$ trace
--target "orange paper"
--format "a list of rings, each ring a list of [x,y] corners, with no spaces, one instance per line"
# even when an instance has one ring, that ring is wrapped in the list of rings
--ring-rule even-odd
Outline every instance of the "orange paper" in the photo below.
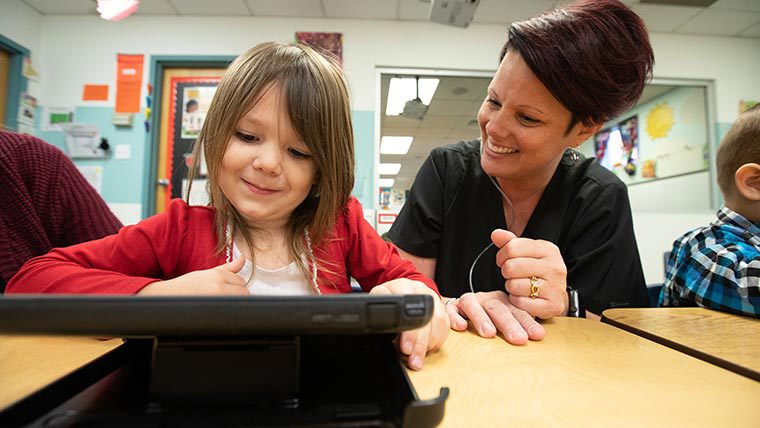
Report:
[[[84,101],[108,101],[108,93],[109,85],[103,85],[85,84],[84,87],[82,99]]]
[[[115,112],[120,113],[135,113],[139,112],[140,100],[140,92],[142,84],[143,70],[143,55],[134,55],[118,54],[117,67],[117,77],[116,100]]]

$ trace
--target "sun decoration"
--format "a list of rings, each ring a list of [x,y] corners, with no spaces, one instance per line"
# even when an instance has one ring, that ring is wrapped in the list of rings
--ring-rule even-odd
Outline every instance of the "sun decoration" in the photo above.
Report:
[[[674,125],[674,111],[667,103],[663,102],[658,104],[648,112],[647,117],[647,121],[646,130],[651,139],[661,138],[666,137],[668,133]]]

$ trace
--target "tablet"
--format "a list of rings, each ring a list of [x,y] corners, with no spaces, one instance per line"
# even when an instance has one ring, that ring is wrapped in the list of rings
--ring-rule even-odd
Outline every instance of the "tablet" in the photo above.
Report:
[[[347,334],[392,333],[424,326],[432,317],[433,301],[430,295],[389,295],[378,296],[359,293],[333,296],[280,296],[276,297],[180,296],[163,297],[68,295],[7,295],[0,298],[0,333],[21,334],[46,334],[130,337],[179,337],[316,334]]]

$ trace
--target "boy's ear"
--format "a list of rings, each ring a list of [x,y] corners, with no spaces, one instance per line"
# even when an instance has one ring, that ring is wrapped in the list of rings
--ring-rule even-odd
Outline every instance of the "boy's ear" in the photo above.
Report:
[[[751,201],[760,201],[760,164],[754,163],[750,163],[742,165],[738,168],[735,174],[735,184],[739,193],[745,198]]]
[[[573,139],[571,146],[575,149],[599,131],[603,124],[599,124],[588,126],[582,123],[583,122],[578,122],[571,131]]]

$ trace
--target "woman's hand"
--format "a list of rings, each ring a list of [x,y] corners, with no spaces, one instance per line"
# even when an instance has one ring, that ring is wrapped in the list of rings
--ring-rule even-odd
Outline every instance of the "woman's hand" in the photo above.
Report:
[[[466,293],[461,298],[445,299],[445,308],[449,316],[452,330],[465,331],[470,323],[476,332],[483,337],[494,337],[499,331],[509,343],[516,345],[524,345],[529,340],[541,340],[545,335],[545,329],[528,313],[516,307],[509,300],[509,296],[504,292],[498,291],[490,292]]]
[[[402,332],[399,338],[399,348],[401,353],[408,356],[407,365],[414,370],[421,370],[426,352],[440,348],[448,335],[449,327],[449,318],[446,314],[439,296],[422,282],[411,280],[404,278],[400,278],[376,286],[370,290],[370,294],[425,294],[433,296],[434,307],[433,316],[430,322],[418,329]]]
[[[492,242],[500,248],[496,256],[496,263],[500,267],[502,275],[505,279],[505,288],[509,293],[509,300],[514,306],[527,312],[532,316],[544,319],[567,314],[569,303],[566,290],[567,284],[567,270],[558,247],[554,244],[547,241],[516,237],[512,232],[498,229],[491,233]]]
[[[245,295],[250,294],[245,285],[246,281],[237,274],[245,264],[245,257],[240,257],[231,262],[210,269],[191,272],[170,280],[151,283],[138,292],[137,295]]]

